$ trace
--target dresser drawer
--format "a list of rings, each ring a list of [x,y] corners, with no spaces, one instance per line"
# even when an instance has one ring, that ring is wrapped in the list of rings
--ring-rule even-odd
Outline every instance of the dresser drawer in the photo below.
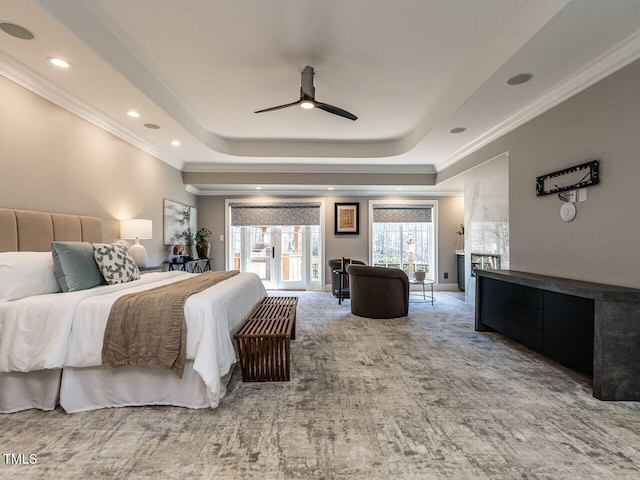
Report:
[[[538,308],[508,299],[506,302],[506,318],[513,320],[538,330],[542,330],[543,318],[543,308]]]
[[[506,335],[516,341],[525,345],[538,352],[542,352],[543,335],[541,330],[532,328],[531,326],[524,324],[512,319],[506,319]]]

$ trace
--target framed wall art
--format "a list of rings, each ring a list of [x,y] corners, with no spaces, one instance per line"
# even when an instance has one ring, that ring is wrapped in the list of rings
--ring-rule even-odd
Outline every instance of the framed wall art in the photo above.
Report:
[[[163,232],[164,245],[172,245],[181,244],[190,245],[192,236],[197,231],[197,213],[195,207],[179,203],[168,199],[164,199],[163,210]]]
[[[342,235],[351,234],[358,235],[359,233],[359,203],[335,203],[335,235]]]

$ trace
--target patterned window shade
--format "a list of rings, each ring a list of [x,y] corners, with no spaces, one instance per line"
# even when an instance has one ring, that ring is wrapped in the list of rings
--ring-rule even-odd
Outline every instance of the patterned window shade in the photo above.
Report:
[[[231,204],[231,225],[235,226],[296,225],[320,225],[320,203],[297,203],[295,204]]]
[[[373,205],[373,222],[378,223],[407,223],[432,222],[432,207],[425,205]]]

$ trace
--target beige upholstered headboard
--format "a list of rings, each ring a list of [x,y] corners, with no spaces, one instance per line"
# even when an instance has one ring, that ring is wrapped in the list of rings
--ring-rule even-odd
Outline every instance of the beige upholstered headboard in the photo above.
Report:
[[[94,243],[102,241],[102,227],[101,220],[97,217],[82,216],[21,210],[4,209],[0,207],[0,252],[13,251],[51,251],[50,241],[84,241]]]

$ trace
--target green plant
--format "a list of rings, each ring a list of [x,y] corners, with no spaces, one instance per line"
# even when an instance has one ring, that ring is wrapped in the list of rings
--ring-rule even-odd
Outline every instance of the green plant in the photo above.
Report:
[[[205,240],[211,236],[212,232],[208,229],[204,227],[203,227],[198,230],[197,231],[194,236],[196,245],[197,244],[201,244],[203,240]]]
[[[465,233],[465,228],[463,224],[460,224],[460,228],[457,232],[457,235],[464,235]]]

